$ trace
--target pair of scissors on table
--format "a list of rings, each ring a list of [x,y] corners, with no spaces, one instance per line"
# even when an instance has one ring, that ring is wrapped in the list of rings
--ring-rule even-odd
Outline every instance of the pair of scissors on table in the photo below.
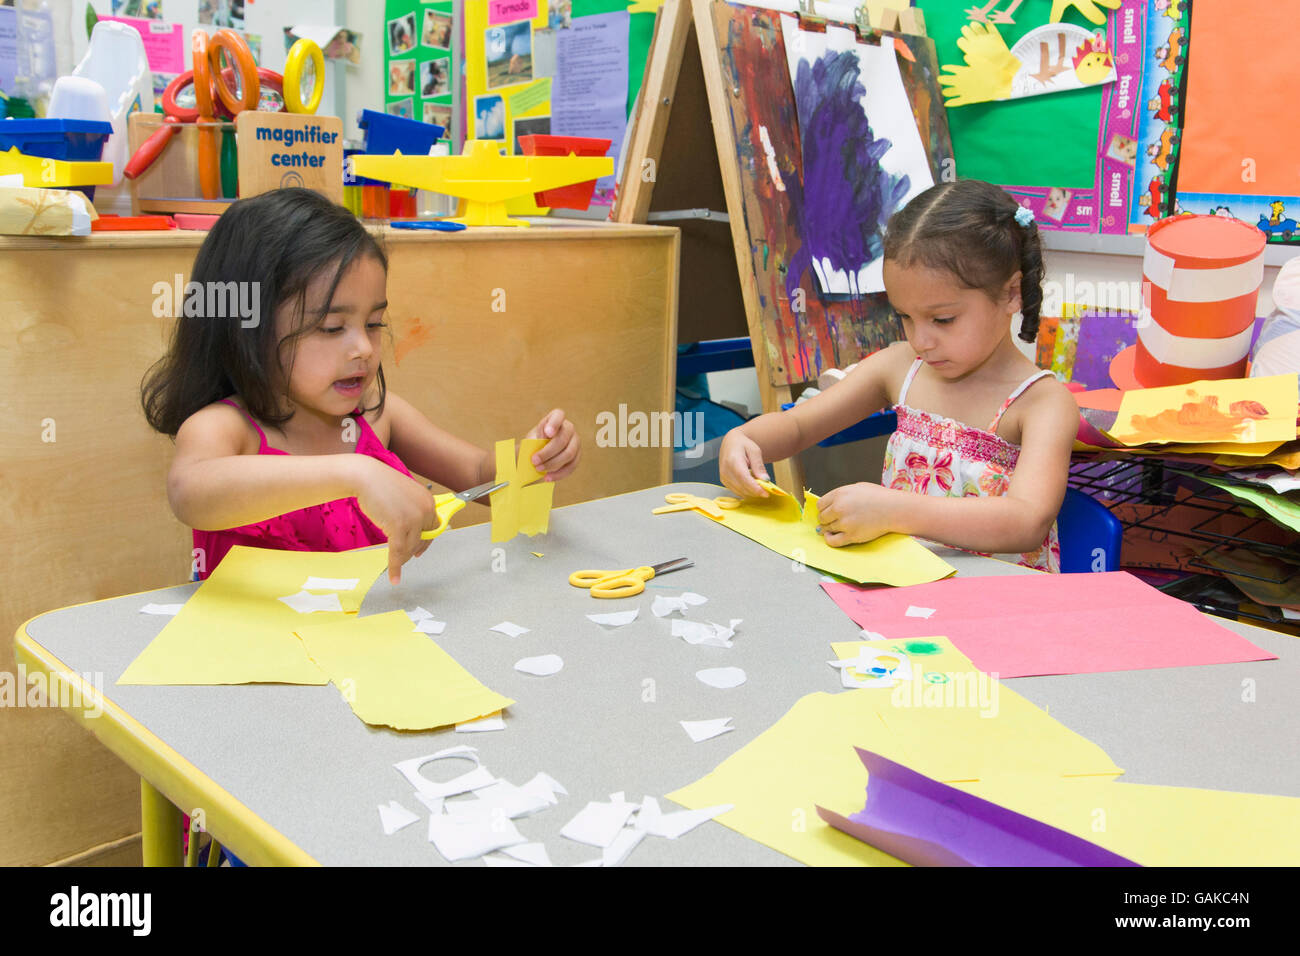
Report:
[[[728,496],[723,496],[713,499],[703,497],[687,493],[676,492],[665,495],[668,505],[653,509],[652,514],[658,514],[691,510],[699,510],[715,520],[723,520],[722,509],[732,510],[740,507],[740,499]]]
[[[433,530],[422,531],[421,539],[435,539],[448,529],[450,520],[454,515],[464,508],[468,501],[475,500],[506,487],[510,482],[503,481],[485,483],[458,493],[446,493],[435,495],[436,513],[439,523]]]
[[[577,571],[570,575],[569,583],[576,587],[590,589],[592,598],[620,598],[634,596],[644,591],[646,582],[657,575],[693,567],[693,562],[684,557],[652,566],[644,566],[617,571],[599,570],[587,570]]]

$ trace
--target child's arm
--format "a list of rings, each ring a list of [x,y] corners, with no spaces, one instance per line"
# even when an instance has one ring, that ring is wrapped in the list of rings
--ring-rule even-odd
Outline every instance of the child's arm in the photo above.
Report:
[[[768,493],[755,481],[757,477],[768,478],[764,462],[785,459],[889,405],[891,401],[890,383],[900,365],[911,360],[913,354],[906,343],[898,343],[864,358],[840,383],[787,411],[761,415],[730,431],[724,438],[719,455],[720,478],[726,487],[744,497],[767,497]]]
[[[1040,547],[1059,511],[1064,495],[1073,440],[1078,428],[1078,407],[1066,389],[1045,387],[1026,411],[1021,438],[1021,452],[1006,495],[985,497],[935,497],[863,483],[836,488],[818,501],[824,539],[833,547],[870,540],[890,531],[926,538],[969,550],[999,553],[1030,552]]]
[[[390,416],[389,448],[412,470],[457,492],[494,479],[495,455],[436,426],[412,405],[389,392],[385,400],[385,410]],[[566,419],[562,410],[556,409],[548,413],[525,437],[549,439],[548,443],[532,457],[533,464],[546,473],[546,481],[556,481],[570,474],[576,467],[580,453],[580,444],[574,424]]]
[[[198,530],[217,530],[242,526],[340,498],[356,497],[363,511],[389,537],[389,576],[395,584],[400,578],[400,566],[429,545],[420,538],[421,531],[437,524],[433,496],[421,485],[373,457],[358,454],[265,456],[255,454],[256,444],[241,413],[227,406],[215,405],[196,412],[181,426],[176,438],[176,454],[168,474],[167,489],[172,510],[180,521]]]

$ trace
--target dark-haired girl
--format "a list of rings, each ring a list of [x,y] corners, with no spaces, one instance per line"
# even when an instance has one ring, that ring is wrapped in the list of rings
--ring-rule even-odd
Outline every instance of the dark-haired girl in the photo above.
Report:
[[[194,297],[177,321],[169,353],[147,374],[141,393],[146,417],[155,430],[176,437],[176,454],[168,476],[168,498],[178,519],[192,527],[200,577],[205,579],[234,544],[285,550],[337,551],[388,542],[390,581],[398,582],[402,565],[430,545],[419,534],[436,525],[434,499],[413,472],[457,491],[492,480],[494,456],[432,424],[419,410],[386,390],[380,355],[385,326],[387,261],[382,249],[350,212],[305,189],[282,189],[237,202],[218,220],[197,254],[191,280]],[[550,439],[532,461],[553,482],[575,470],[580,448],[574,425],[557,408],[546,415],[525,437]],[[226,310],[232,294],[259,309]]]
[[[889,300],[907,338],[862,360],[839,384],[788,411],[763,415],[729,432],[721,446],[719,467],[724,485],[750,498],[768,495],[755,479],[766,476],[764,462],[783,459],[851,425],[880,408],[894,406],[899,422],[888,443],[882,484],[860,483],[834,488],[818,501],[823,539],[835,546],[871,540],[886,532],[901,532],[1048,571],[1059,571],[1059,548],[1055,520],[1063,499],[1079,411],[1067,389],[1023,355],[1011,339],[1012,316],[1020,312],[1019,338],[1033,343],[1037,335],[1043,271],[1039,235],[1031,214],[1002,189],[976,179],[939,184],[919,195],[891,219],[885,235],[883,274]]]

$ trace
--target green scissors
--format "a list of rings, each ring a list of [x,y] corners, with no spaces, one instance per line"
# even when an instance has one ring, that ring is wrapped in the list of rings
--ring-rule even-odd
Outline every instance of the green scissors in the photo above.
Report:
[[[482,484],[458,493],[446,493],[435,495],[436,515],[440,524],[433,529],[422,531],[421,539],[434,539],[447,530],[451,518],[465,507],[466,503],[492,493],[506,487],[509,483],[505,481]]]
[[[620,598],[633,596],[643,592],[647,581],[659,574],[685,569],[693,566],[693,562],[684,557],[653,566],[642,566],[618,571],[598,570],[587,570],[577,571],[570,575],[569,582],[572,586],[589,589],[593,598]]]

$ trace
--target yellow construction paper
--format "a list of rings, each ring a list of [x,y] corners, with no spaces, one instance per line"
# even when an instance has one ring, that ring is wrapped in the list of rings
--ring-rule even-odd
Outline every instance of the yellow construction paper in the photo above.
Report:
[[[343,618],[358,611],[364,596],[388,563],[387,547],[334,553],[271,550],[237,546],[230,551],[179,612],[129,666],[116,683],[149,685],[274,683],[325,684],[328,678],[308,657],[293,631],[307,619],[316,622]],[[314,591],[310,593],[337,593],[344,611],[300,613],[277,599],[298,593],[309,576],[360,579],[352,591]]]
[[[1112,782],[1096,778],[1064,779],[1033,775],[1005,775],[977,783],[957,785],[962,789],[1090,841],[1146,866],[1294,866],[1300,857],[1300,798],[1247,793]]]
[[[553,503],[554,483],[537,480],[544,475],[531,464],[531,457],[548,443],[548,439],[521,439],[517,459],[513,439],[498,441],[495,446],[496,480],[509,482],[508,486],[490,495],[492,514],[492,542],[508,541],[521,532],[530,536],[547,532],[549,525],[549,514]]]
[[[721,524],[794,561],[860,583],[879,583],[898,586],[936,581],[954,574],[955,568],[907,535],[888,533],[872,541],[835,548],[828,546],[817,530],[817,496],[805,492],[806,509],[802,512],[795,498],[783,495],[760,499],[744,499],[736,509],[722,509]]]
[[[400,730],[425,730],[455,724],[495,713],[515,702],[486,688],[425,634],[414,631],[410,617],[401,610],[296,629],[309,656],[329,677],[355,712],[366,724],[387,726]]]
[[[1264,442],[1286,442],[1296,438],[1297,374],[1193,382],[1182,385],[1125,391],[1115,423],[1108,433],[1117,440],[1128,446],[1174,442],[1205,444],[1226,442],[1254,445]]]
[[[1003,685],[997,685],[996,708],[978,706],[978,671],[944,637],[922,639],[940,649],[934,654],[907,653],[913,669],[914,681],[901,681],[897,687],[810,694],[800,699],[782,719],[702,779],[667,796],[692,810],[729,802],[735,809],[717,818],[722,824],[804,863],[819,865],[898,864],[894,858],[824,824],[815,813],[816,803],[844,813],[861,808],[868,777],[853,748],[863,747],[949,784],[1009,773],[1037,773],[1065,780],[1065,775],[1110,779],[1121,772],[1103,751]],[[919,641],[853,642],[836,646],[836,652],[851,658],[863,645],[882,650]],[[957,691],[964,686],[976,706],[960,705]],[[949,677],[946,684],[932,684],[925,678],[932,673]]]

